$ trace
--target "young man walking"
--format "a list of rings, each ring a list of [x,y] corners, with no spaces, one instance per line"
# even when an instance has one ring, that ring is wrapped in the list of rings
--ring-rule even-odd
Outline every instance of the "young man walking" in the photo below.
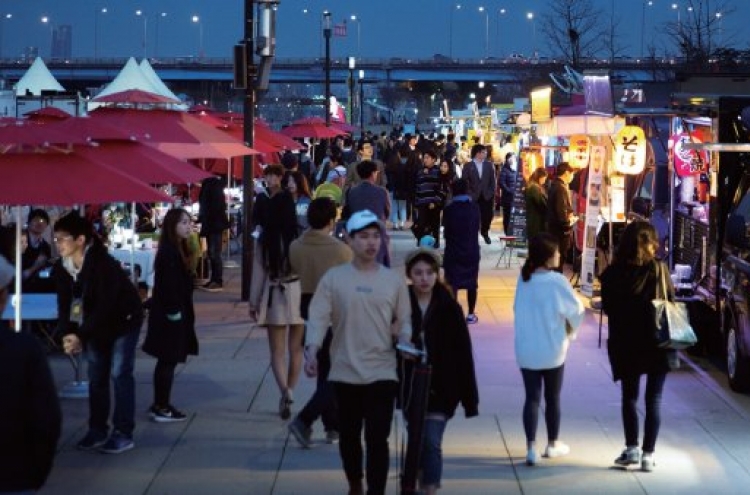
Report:
[[[379,264],[376,259],[384,228],[373,213],[367,210],[355,212],[348,220],[346,227],[354,257],[352,262],[332,268],[322,277],[311,303],[307,330],[305,371],[310,377],[318,373],[317,352],[323,341],[328,328],[332,328],[330,381],[334,384],[339,408],[340,441],[339,449],[351,495],[363,495],[363,452],[361,440],[363,426],[365,431],[367,494],[380,495],[385,493],[389,464],[388,438],[394,410],[397,382],[395,342],[409,343],[411,338],[410,302],[407,289],[402,275]]]

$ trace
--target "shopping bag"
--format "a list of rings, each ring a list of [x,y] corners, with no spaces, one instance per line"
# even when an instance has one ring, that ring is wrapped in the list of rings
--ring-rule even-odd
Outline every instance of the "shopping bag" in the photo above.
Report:
[[[657,298],[652,301],[655,313],[655,335],[656,343],[659,348],[679,350],[687,348],[697,343],[697,338],[690,324],[687,308],[684,304],[668,300],[667,293],[666,271],[660,263],[657,268],[660,273],[659,288],[657,292]]]

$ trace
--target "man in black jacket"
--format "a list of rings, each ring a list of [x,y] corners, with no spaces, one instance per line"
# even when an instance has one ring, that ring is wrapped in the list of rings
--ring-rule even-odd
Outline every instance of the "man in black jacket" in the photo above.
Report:
[[[98,450],[104,453],[117,454],[133,448],[133,432],[135,425],[135,382],[134,377],[135,351],[143,318],[142,303],[135,284],[131,282],[119,262],[107,253],[106,247],[94,236],[91,223],[74,212],[61,218],[54,224],[54,240],[61,258],[52,269],[58,296],[58,332],[63,335],[63,346],[66,353],[77,354],[84,350],[88,363],[89,385],[89,431],[77,444],[79,450]],[[110,435],[108,422],[110,411],[110,377],[114,387],[114,409],[112,417],[113,429]]]
[[[573,170],[568,162],[562,162],[557,166],[555,179],[551,183],[548,195],[547,224],[549,233],[556,237],[558,241],[560,256],[560,264],[556,270],[562,272],[564,263],[572,242],[572,233],[573,227],[578,219],[574,214],[570,197],[569,185],[574,176]]]
[[[221,256],[224,231],[229,228],[229,221],[227,215],[227,205],[224,190],[224,185],[219,177],[209,177],[202,182],[199,198],[199,208],[198,221],[201,225],[200,232],[200,237],[206,237],[207,249],[207,254],[210,261],[210,280],[200,288],[209,292],[218,292],[223,290],[223,262]]]
[[[0,493],[30,493],[39,490],[44,484],[51,469],[61,429],[61,411],[53,379],[44,352],[32,336],[26,332],[17,333],[10,329],[7,321],[0,321],[0,410]],[[13,267],[0,255],[0,314],[5,309],[8,299],[8,285],[15,276]]]
[[[517,181],[517,175],[516,158],[514,152],[507,152],[504,163],[500,171],[498,183],[501,193],[500,202],[502,207],[503,217],[503,222],[504,234],[507,236],[513,235],[510,231],[510,220]]]

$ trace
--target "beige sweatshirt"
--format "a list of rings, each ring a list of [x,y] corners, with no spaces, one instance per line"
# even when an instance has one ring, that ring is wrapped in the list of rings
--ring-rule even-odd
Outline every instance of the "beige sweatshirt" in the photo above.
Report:
[[[306,345],[313,344],[320,347],[329,327],[333,328],[333,338],[331,346],[331,369],[328,380],[354,384],[367,384],[383,380],[397,380],[396,352],[393,346],[394,340],[409,342],[411,338],[410,302],[405,280],[400,273],[382,266],[371,272],[358,270],[350,263],[329,269],[320,281],[311,303],[306,333]]]

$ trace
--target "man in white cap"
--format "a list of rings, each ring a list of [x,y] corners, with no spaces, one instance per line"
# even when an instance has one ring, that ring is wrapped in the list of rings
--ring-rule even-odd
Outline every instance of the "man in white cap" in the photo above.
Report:
[[[353,253],[353,262],[330,268],[320,280],[311,303],[307,325],[305,356],[306,360],[305,369],[308,376],[316,376],[318,365],[316,355],[328,328],[332,328],[330,381],[334,386],[339,407],[340,455],[348,482],[350,495],[363,494],[363,460],[361,440],[363,425],[365,429],[367,494],[384,494],[389,466],[388,440],[393,415],[397,386],[396,342],[409,343],[411,338],[410,301],[403,275],[376,262],[384,227],[375,214],[368,210],[361,210],[352,214],[346,225],[349,243]]]
[[[0,419],[0,493],[34,493],[43,486],[51,469],[61,429],[61,411],[54,383],[45,354],[32,336],[25,332],[18,333],[9,328],[8,321],[0,321]],[[0,314],[5,310],[9,297],[8,286],[14,278],[14,268],[0,255]]]

